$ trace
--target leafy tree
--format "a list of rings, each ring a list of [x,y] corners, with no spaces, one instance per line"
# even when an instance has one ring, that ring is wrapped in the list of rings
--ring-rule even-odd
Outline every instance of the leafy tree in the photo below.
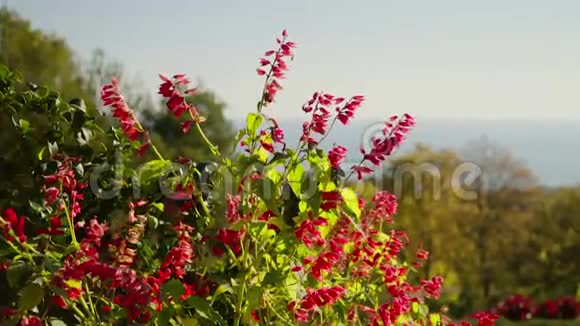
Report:
[[[499,270],[505,269],[505,252],[522,245],[526,238],[525,225],[529,223],[532,218],[534,199],[538,194],[537,179],[529,168],[522,162],[514,158],[507,149],[485,137],[468,144],[464,156],[469,160],[476,163],[481,169],[482,173],[476,182],[474,190],[478,192],[477,200],[472,202],[477,211],[473,219],[463,225],[465,231],[473,241],[477,249],[476,263],[479,270],[479,283],[483,298],[490,305],[492,290],[497,280],[495,276]]]
[[[529,248],[531,252],[530,258],[527,262],[528,270],[532,269],[528,266],[533,265],[534,272],[529,275],[533,277],[530,281],[530,285],[534,286],[538,296],[553,297],[565,295],[574,296],[580,285],[580,261],[576,258],[580,248],[580,186],[559,189],[547,195],[543,206],[538,208],[535,219],[530,231],[531,239]]]
[[[462,161],[458,153],[448,149],[436,150],[424,144],[418,144],[412,151],[398,156],[391,160],[389,168],[385,176],[384,187],[399,197],[399,214],[395,220],[396,224],[406,231],[411,239],[418,239],[412,244],[416,251],[422,249],[429,251],[429,260],[423,262],[425,277],[439,272],[446,280],[445,298],[449,303],[457,300],[460,293],[464,300],[469,298],[464,289],[470,289],[475,284],[473,265],[468,263],[474,253],[474,249],[461,231],[460,220],[469,214],[473,214],[474,210],[457,194],[452,183],[456,169]],[[416,257],[410,257],[420,262]]]
[[[14,12],[4,8],[0,8],[0,64],[7,66],[11,69],[19,71],[25,76],[27,81],[52,88],[58,89],[64,98],[83,98],[87,103],[87,107],[94,107],[95,100],[94,93],[88,87],[83,77],[80,64],[74,53],[63,38],[48,34],[40,30],[32,28],[30,22],[24,19]]]

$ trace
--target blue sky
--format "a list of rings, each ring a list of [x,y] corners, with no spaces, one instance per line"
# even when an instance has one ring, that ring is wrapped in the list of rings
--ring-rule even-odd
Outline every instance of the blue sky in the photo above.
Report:
[[[286,89],[278,99],[274,114],[283,118],[300,117],[300,105],[317,89],[342,95],[365,94],[369,100],[359,113],[364,118],[381,118],[394,113],[410,112],[419,118],[554,119],[580,119],[580,2],[559,0],[465,1],[297,1],[126,1],[2,0],[38,27],[65,37],[72,48],[86,58],[95,47],[103,48],[108,55],[121,61],[131,76],[140,78],[151,93],[155,92],[158,72],[169,74],[184,72],[213,90],[228,104],[230,117],[241,116],[255,107],[262,81],[254,72],[260,55],[274,45],[274,39],[284,27],[299,47],[284,85]]]

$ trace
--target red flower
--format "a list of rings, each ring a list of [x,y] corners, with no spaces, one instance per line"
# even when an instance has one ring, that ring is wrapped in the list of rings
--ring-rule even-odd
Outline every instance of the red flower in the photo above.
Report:
[[[0,227],[4,230],[5,236],[8,241],[14,241],[14,238],[9,234],[11,229],[18,238],[20,242],[26,242],[27,238],[25,234],[25,216],[18,217],[16,213],[12,208],[8,208],[3,211],[2,216],[7,223]]]
[[[431,297],[436,299],[439,298],[439,292],[441,288],[443,282],[443,278],[439,276],[435,276],[430,280],[422,280],[421,283],[422,287],[423,285],[423,290]]]
[[[278,91],[283,89],[277,80],[285,78],[285,73],[288,69],[286,62],[287,57],[293,58],[293,53],[292,49],[295,48],[295,43],[286,41],[287,36],[285,32],[283,33],[282,39],[277,39],[277,43],[280,45],[278,50],[270,50],[265,53],[265,57],[269,57],[273,56],[273,58],[260,58],[259,61],[259,68],[256,69],[257,74],[260,76],[266,75],[266,85],[263,91],[263,96],[262,105],[266,105],[274,101],[274,99]]]
[[[179,221],[174,224],[173,228],[178,236],[178,241],[177,246],[173,247],[165,258],[165,259],[161,266],[159,279],[160,279],[161,284],[173,274],[178,278],[182,278],[185,274],[185,267],[192,262],[194,253],[191,245],[192,239],[190,234],[194,229],[190,226]]]
[[[227,194],[226,197],[226,217],[230,223],[235,223],[239,221],[242,217],[242,215],[238,212],[241,201],[241,197],[239,195],[235,195]]]
[[[317,307],[334,304],[342,295],[346,291],[341,286],[335,286],[331,288],[326,287],[315,290],[308,288],[307,293],[302,300],[300,304],[301,308],[307,311],[313,310]],[[304,316],[297,315],[299,316],[294,315],[298,319]]]
[[[43,321],[37,316],[31,315],[29,316],[25,316],[21,319],[20,324],[20,326],[42,326],[44,325]]]
[[[67,305],[63,298],[64,297],[62,297],[58,295],[54,295],[51,300],[53,304],[57,306],[62,309],[67,309]]]
[[[38,234],[57,235],[62,235],[66,232],[60,228],[62,227],[61,218],[58,216],[52,216],[50,220],[50,226],[49,228],[39,229],[35,232]]]
[[[337,113],[337,118],[343,125],[347,125],[352,117],[353,118],[356,111],[362,104],[365,98],[361,95],[356,95],[351,98],[342,108],[336,108]],[[339,98],[334,100],[337,105],[345,99]]]
[[[322,202],[320,208],[325,211],[329,211],[329,210],[337,208],[338,206],[342,202],[342,198],[341,194],[337,191],[332,191],[328,192],[321,192],[321,200]]]
[[[477,313],[473,316],[478,320],[478,326],[493,326],[496,320],[499,319],[499,316],[495,314],[491,314],[486,312],[481,312],[483,313]]]
[[[398,205],[397,204],[397,197],[385,191],[381,191],[374,194],[373,200],[375,207],[374,206],[375,213],[381,213],[390,216],[394,215],[396,213]]]
[[[133,111],[129,108],[120,92],[118,80],[114,79],[110,83],[102,87],[101,94],[101,100],[103,101],[103,105],[112,107],[113,117],[118,118],[124,133],[132,141],[136,140],[143,132],[140,126],[134,116]]]
[[[105,224],[100,224],[97,219],[91,219],[88,226],[85,231],[86,233],[87,239],[93,243],[98,246],[100,246],[102,237],[104,236],[106,231],[110,228]]]
[[[174,93],[175,94],[171,95],[166,103],[167,108],[178,118],[186,111],[191,107],[185,102],[185,100],[180,94]]]
[[[252,319],[257,322],[261,322],[259,321],[261,320],[256,310],[252,310],[251,313]]]
[[[171,97],[174,93],[176,89],[170,79],[165,76],[161,74],[159,76],[163,81],[159,88],[158,94],[162,95],[164,97]]]
[[[328,156],[331,164],[333,168],[339,168],[341,163],[345,158],[347,153],[347,149],[345,147],[341,146],[336,146],[329,152]]]
[[[10,317],[16,315],[18,312],[18,310],[14,308],[10,307],[2,306],[4,307],[0,307],[0,317]]]
[[[368,154],[362,146],[360,150],[363,155],[363,162],[367,161],[376,166],[378,166],[400,146],[404,139],[404,137],[415,124],[413,117],[407,114],[403,115],[403,117],[393,116],[389,118],[389,121],[385,122],[385,127],[383,131],[383,137],[375,138],[372,139],[372,148]],[[361,164],[351,168],[358,173],[359,180],[363,175],[372,172],[372,169]],[[393,122],[398,119],[395,125]]]
[[[326,220],[320,218],[314,221],[308,220],[302,221],[296,230],[295,233],[296,238],[303,242],[307,247],[312,248],[314,244],[323,245],[325,242],[320,232],[316,228],[317,226],[325,224]]]
[[[48,205],[52,205],[57,200],[58,196],[60,193],[59,189],[55,187],[51,187],[44,190],[45,199]]]
[[[319,107],[318,110],[313,113],[311,125],[311,130],[322,135],[323,135],[328,131],[327,128],[328,122],[330,118],[331,114],[330,112],[323,107]]]
[[[241,254],[242,249],[241,242],[245,234],[243,230],[238,231],[226,229],[220,229],[217,234],[216,240],[228,246],[236,256],[237,255]]]
[[[181,123],[181,128],[183,133],[188,133],[193,123],[193,122],[189,120]]]
[[[416,254],[416,257],[419,259],[423,260],[427,260],[429,255],[429,252],[423,249],[419,249]]]
[[[330,272],[335,265],[339,262],[340,256],[338,252],[331,251],[333,252],[329,252],[323,253],[317,257],[312,266],[310,274],[317,280],[322,280],[322,272],[327,271],[325,272]]]

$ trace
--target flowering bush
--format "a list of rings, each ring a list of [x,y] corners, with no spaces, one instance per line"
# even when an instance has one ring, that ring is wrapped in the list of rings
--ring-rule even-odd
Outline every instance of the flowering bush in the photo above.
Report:
[[[580,303],[575,299],[571,297],[561,297],[555,299],[547,300],[538,306],[536,313],[536,317],[540,318],[553,319],[573,319],[577,318],[580,314]]]
[[[532,299],[522,295],[514,295],[507,298],[501,302],[497,304],[496,310],[499,315],[503,316],[508,319],[513,320],[527,320],[531,319],[534,315],[536,307],[535,303]]]
[[[18,76],[2,67],[0,84],[2,109],[12,113],[14,124],[27,147],[44,143],[31,170],[36,192],[28,194],[29,208],[15,201],[1,213],[2,265],[3,284],[11,289],[0,317],[3,325],[79,324],[83,325],[170,324],[190,325],[214,323],[219,325],[298,324],[437,325],[446,320],[427,309],[426,298],[437,299],[444,279],[437,276],[414,283],[412,275],[429,254],[422,248],[413,261],[403,261],[398,257],[409,241],[405,233],[391,228],[397,205],[395,196],[381,191],[367,204],[345,185],[351,176],[360,179],[384,162],[415,124],[409,114],[387,118],[382,137],[374,139],[370,151],[361,150],[360,163],[339,175],[347,149],[338,145],[327,153],[318,147],[336,123],[348,125],[364,101],[364,96],[341,97],[325,92],[316,92],[301,108],[308,117],[296,149],[287,147],[283,131],[269,113],[288,69],[287,60],[293,58],[295,46],[283,31],[276,49],[266,51],[256,72],[266,80],[255,112],[247,114],[246,127],[238,132],[239,154],[227,158],[205,136],[202,126],[204,119],[189,100],[196,92],[185,75],[162,76],[159,91],[167,108],[177,117],[188,116],[181,126],[184,133],[197,132],[215,156],[215,163],[203,168],[186,157],[170,163],[156,148],[132,109],[128,107],[115,80],[102,88],[103,105],[110,107],[121,127],[107,132],[100,130],[82,105],[64,102],[57,93],[43,89],[22,90]],[[30,110],[49,117],[50,133],[35,136],[34,125],[20,117]],[[157,157],[137,167],[134,158],[150,151]],[[494,316],[481,314],[479,325],[493,325]],[[31,212],[24,217],[20,211]]]

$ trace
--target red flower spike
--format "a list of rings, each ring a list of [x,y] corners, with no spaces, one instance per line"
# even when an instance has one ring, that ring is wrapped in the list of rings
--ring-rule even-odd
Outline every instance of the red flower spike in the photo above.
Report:
[[[347,149],[345,147],[341,146],[335,146],[328,154],[331,166],[337,169],[340,168],[340,165],[345,158],[347,153]]]
[[[275,56],[271,59],[260,58],[259,67],[256,71],[259,76],[266,76],[265,88],[263,90],[263,98],[261,103],[265,106],[273,102],[278,91],[282,89],[281,85],[279,84],[279,80],[285,78],[285,72],[289,69],[284,59],[287,57],[293,58],[292,50],[295,46],[295,43],[286,41],[287,35],[286,31],[283,31],[283,39],[278,38],[277,42],[279,45],[278,51],[270,50],[263,55],[267,57]]]
[[[123,131],[128,138],[132,141],[136,140],[143,132],[137,122],[132,110],[129,108],[120,92],[118,80],[114,79],[110,83],[102,87],[101,94],[101,100],[103,101],[103,105],[112,107],[113,118],[114,117],[118,118]]]

